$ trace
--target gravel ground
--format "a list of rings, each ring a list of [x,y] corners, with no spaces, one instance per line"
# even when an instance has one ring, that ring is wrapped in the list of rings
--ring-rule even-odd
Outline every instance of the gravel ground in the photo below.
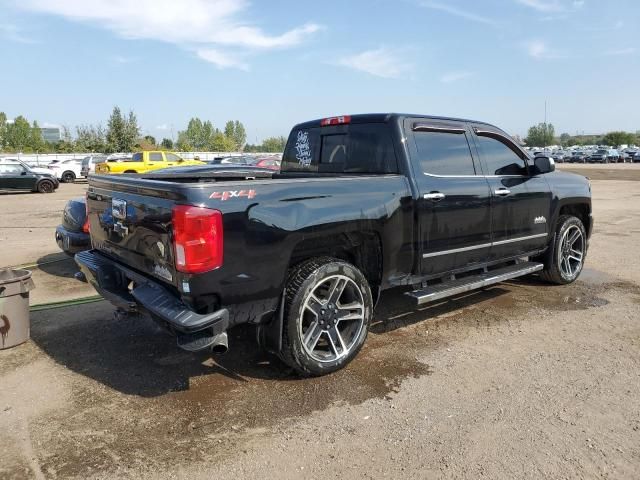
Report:
[[[230,332],[230,353],[222,358],[177,350],[174,341],[145,319],[115,320],[110,305],[104,302],[32,313],[32,341],[0,353],[0,478],[292,478],[520,478],[639,478],[640,470],[640,261],[635,252],[640,234],[640,170],[634,165],[586,166],[561,165],[582,172],[593,179],[595,227],[585,271],[577,283],[562,287],[545,285],[532,276],[416,310],[396,291],[384,294],[365,348],[349,368],[321,379],[298,379],[275,359],[256,351],[248,328]],[[28,263],[56,252],[45,237],[24,243],[33,255],[23,259],[6,253],[6,247],[19,239],[3,226],[55,226],[56,208],[47,201],[41,223],[18,212],[2,218],[2,264]],[[52,277],[73,292],[73,280],[58,273],[69,267],[51,268],[39,275]],[[55,195],[81,193],[82,185],[64,186]],[[2,212],[15,198],[0,197]],[[20,206],[40,199],[24,196]]]

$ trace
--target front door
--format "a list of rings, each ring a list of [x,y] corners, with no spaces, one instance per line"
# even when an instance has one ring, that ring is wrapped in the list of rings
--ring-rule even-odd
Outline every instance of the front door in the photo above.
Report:
[[[551,200],[551,190],[543,175],[530,175],[526,154],[510,139],[498,130],[479,125],[474,128],[475,139],[491,191],[492,229],[492,248],[489,256],[492,261],[525,254],[544,248],[548,241]]]
[[[11,189],[30,190],[34,188],[35,184],[35,175],[20,164],[2,164],[0,167],[0,189]]]
[[[417,204],[422,275],[430,276],[486,262],[490,249],[490,194],[489,187],[470,148],[468,139],[470,134],[464,123],[452,122],[442,122],[426,119],[407,119],[404,124],[413,169],[420,195]]]

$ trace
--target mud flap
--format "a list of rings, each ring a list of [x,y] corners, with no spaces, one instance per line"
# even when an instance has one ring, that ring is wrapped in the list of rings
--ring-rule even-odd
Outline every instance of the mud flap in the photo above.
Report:
[[[257,338],[259,345],[267,351],[278,356],[282,349],[283,330],[284,320],[284,302],[286,294],[286,290],[283,290],[279,307],[269,323],[258,325]]]

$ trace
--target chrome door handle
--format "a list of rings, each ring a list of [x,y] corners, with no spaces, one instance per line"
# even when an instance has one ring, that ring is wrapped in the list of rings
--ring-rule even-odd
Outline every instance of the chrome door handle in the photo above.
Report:
[[[435,201],[439,201],[445,198],[445,194],[444,194],[440,192],[430,192],[432,193],[424,194],[424,199]]]
[[[502,196],[506,196],[510,194],[511,192],[511,191],[503,187],[501,188],[499,188],[494,191],[495,195]]]

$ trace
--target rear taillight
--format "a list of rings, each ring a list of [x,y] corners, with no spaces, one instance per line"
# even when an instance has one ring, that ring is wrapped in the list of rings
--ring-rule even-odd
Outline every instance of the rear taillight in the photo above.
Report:
[[[89,196],[85,195],[85,221],[82,227],[82,231],[85,233],[89,233],[90,231],[89,216],[88,197]]]
[[[223,262],[223,236],[222,213],[218,210],[186,205],[175,205],[172,211],[175,264],[177,270],[186,273],[199,273],[219,268]]]
[[[322,119],[320,123],[321,126],[328,126],[345,124],[349,124],[351,121],[351,116],[346,115],[344,116],[331,117],[323,119]]]

